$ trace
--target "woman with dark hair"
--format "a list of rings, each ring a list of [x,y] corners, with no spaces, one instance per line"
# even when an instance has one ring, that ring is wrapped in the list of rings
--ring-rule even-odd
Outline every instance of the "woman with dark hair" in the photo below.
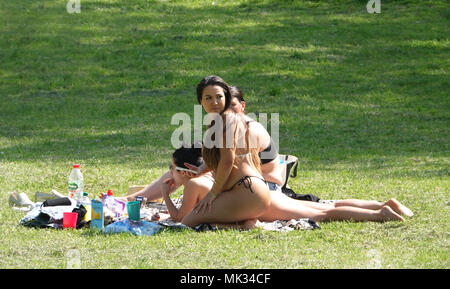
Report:
[[[255,220],[265,212],[270,207],[270,192],[266,180],[262,177],[260,167],[259,148],[251,145],[257,137],[249,127],[249,123],[243,114],[238,114],[228,111],[226,106],[223,112],[215,119],[217,124],[221,119],[223,129],[215,131],[215,137],[218,142],[212,147],[203,146],[202,155],[207,168],[213,172],[214,180],[212,188],[202,200],[195,206],[194,210],[189,213],[182,219],[182,223],[188,226],[193,227],[203,223],[210,223],[227,226],[233,225],[246,227],[246,222]],[[220,94],[225,94],[216,87],[206,86],[203,91],[203,97],[207,97],[213,93],[220,98]]]
[[[270,195],[266,180],[261,174],[260,164],[258,130],[250,129],[250,122],[243,113],[235,113],[228,110],[231,102],[230,86],[221,78],[217,76],[206,76],[197,86],[197,99],[209,116],[215,117],[207,132],[220,123],[219,129],[214,131],[214,146],[204,142],[202,153],[206,166],[194,167],[200,175],[206,169],[212,171],[214,176],[214,183],[208,194],[196,205],[195,209],[182,219],[182,223],[192,227],[202,223],[226,224],[250,220],[254,220],[268,209],[270,202]]]
[[[160,188],[171,219],[176,222],[181,221],[183,217],[187,215],[200,200],[204,198],[212,186],[214,180],[210,172],[197,177],[190,177],[182,173],[190,170],[183,164],[187,162],[200,166],[203,162],[201,149],[196,148],[193,146],[189,148],[183,147],[176,149],[172,156],[171,164],[169,169],[171,177],[163,181]],[[172,201],[170,194],[174,192],[179,186],[184,186],[183,191],[183,199],[180,208],[177,208]]]
[[[234,86],[230,86],[220,77],[212,75],[206,77],[201,80],[196,89],[197,93],[197,99],[207,113],[220,113],[228,110],[229,108],[236,113],[240,113],[244,112],[245,102],[240,89]],[[277,149],[272,138],[263,125],[247,116],[243,116],[249,127],[255,137],[255,142],[258,147],[258,152],[261,164],[261,173],[268,184],[271,191],[281,191],[282,180],[280,163]],[[205,165],[201,167],[197,167],[187,164],[185,165],[200,174],[206,169]],[[229,101],[226,98],[231,97]]]
[[[242,94],[239,88],[232,86],[225,85],[223,80],[219,77],[205,77],[199,85],[200,88],[207,83],[209,84],[213,83],[217,84],[224,89],[223,102],[220,101],[220,98],[209,96],[204,98],[202,103],[202,98],[197,98],[200,104],[202,105],[206,112],[214,112],[219,113],[226,107],[225,95],[231,96],[228,106],[230,109],[236,112],[243,112],[245,107],[245,102],[242,96]],[[137,192],[122,198],[125,201],[132,201],[139,196],[145,197],[149,200],[155,200],[162,197],[161,184],[166,180],[171,177],[171,172],[167,170],[164,174],[141,190]],[[199,169],[197,166],[192,167],[192,164],[187,163],[186,165],[197,173]],[[181,172],[187,176],[193,177],[198,175],[188,172],[190,171],[183,171]],[[176,183],[171,187],[175,191],[180,185]],[[280,179],[276,181],[281,184],[281,172],[279,172]],[[205,167],[202,167],[199,174],[200,176]],[[266,133],[266,138],[271,136]],[[262,125],[260,129],[265,129]],[[220,103],[219,106],[216,102]]]
[[[232,99],[230,86],[221,78],[218,76],[213,75],[205,77],[201,80],[196,89],[198,102],[201,104],[208,113],[222,113],[229,108]],[[208,89],[208,91],[203,96],[204,89]]]

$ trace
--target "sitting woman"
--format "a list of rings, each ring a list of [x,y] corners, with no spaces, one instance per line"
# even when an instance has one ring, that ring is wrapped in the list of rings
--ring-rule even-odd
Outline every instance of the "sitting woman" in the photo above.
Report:
[[[202,153],[204,161],[208,169],[214,176],[214,182],[211,189],[206,195],[182,220],[183,224],[193,227],[203,223],[210,223],[222,226],[241,226],[246,227],[246,222],[255,220],[265,212],[270,207],[270,193],[266,181],[261,174],[259,152],[259,148],[256,144],[257,135],[249,127],[249,123],[243,114],[237,114],[227,110],[231,99],[228,87],[224,84],[222,90],[215,87],[210,88],[219,94],[224,94],[226,101],[225,107],[220,114],[215,114],[214,124],[210,126],[207,132],[218,125],[211,136],[211,144],[207,141],[203,143]]]

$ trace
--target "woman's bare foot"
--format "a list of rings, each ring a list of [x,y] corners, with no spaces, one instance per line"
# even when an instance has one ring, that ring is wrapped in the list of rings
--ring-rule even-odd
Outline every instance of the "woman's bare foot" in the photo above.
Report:
[[[256,228],[260,226],[260,222],[256,219],[251,219],[242,222],[241,229],[246,229],[248,230]]]
[[[388,201],[384,204],[390,207],[397,213],[404,216],[411,217],[414,215],[412,211],[408,208],[403,205],[398,201],[395,199],[393,198]]]
[[[394,220],[400,221],[404,221],[404,218],[402,217],[398,214],[389,206],[385,206],[380,209],[380,213],[385,217],[385,221]]]

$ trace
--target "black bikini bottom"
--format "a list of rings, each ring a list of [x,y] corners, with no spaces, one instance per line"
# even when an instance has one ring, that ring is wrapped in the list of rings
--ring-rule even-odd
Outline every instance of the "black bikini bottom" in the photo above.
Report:
[[[252,193],[254,193],[252,189],[252,182],[251,178],[257,178],[261,180],[267,185],[267,181],[264,179],[257,176],[244,176],[241,178],[228,190],[226,191],[230,191],[233,190],[235,186],[239,186],[239,185],[243,184],[245,188],[249,189]]]

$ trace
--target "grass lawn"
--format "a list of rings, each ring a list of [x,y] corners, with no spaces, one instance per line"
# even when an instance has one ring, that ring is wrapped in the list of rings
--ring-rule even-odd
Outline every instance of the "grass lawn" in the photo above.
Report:
[[[368,14],[365,1],[298,1],[252,0],[243,1],[163,0],[81,0],[81,13],[67,14],[66,1],[1,0],[0,5],[0,214],[0,268],[67,268],[72,252],[77,252],[83,268],[449,268],[449,211],[450,207],[449,158],[450,99],[448,95],[450,58],[449,26],[450,8],[446,1],[381,0],[381,14]],[[166,170],[172,151],[170,136],[177,126],[170,125],[171,116],[179,111],[194,116],[195,86],[202,77],[215,73],[243,90],[249,112],[279,113],[280,152],[299,157],[299,176],[289,182],[297,193],[313,193],[324,199],[352,198],[386,200],[395,197],[414,211],[415,216],[405,222],[371,223],[339,222],[323,223],[320,230],[283,233],[255,230],[243,232],[231,231],[205,232],[165,231],[153,237],[121,235],[106,236],[86,230],[62,230],[30,229],[18,225],[24,214],[8,208],[8,191],[25,192],[32,198],[36,191],[65,191],[72,163],[80,163],[87,190],[92,196],[110,189],[123,196],[129,186],[149,183]]]

